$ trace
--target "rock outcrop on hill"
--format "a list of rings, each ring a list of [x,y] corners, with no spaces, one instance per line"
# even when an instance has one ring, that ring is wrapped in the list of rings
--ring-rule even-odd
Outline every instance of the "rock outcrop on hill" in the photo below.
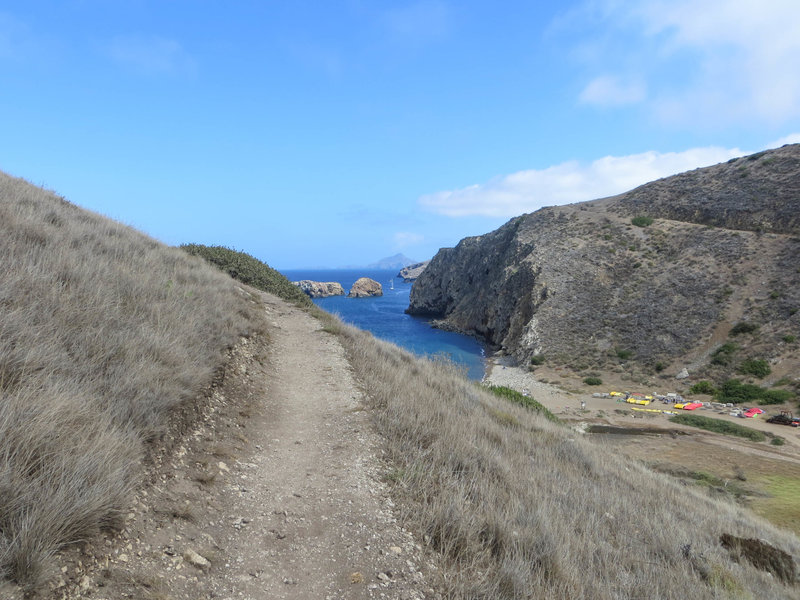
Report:
[[[455,248],[441,249],[414,284],[407,313],[440,319],[440,326],[477,335],[526,364],[537,353],[562,364],[598,365],[625,360],[652,367],[710,352],[725,337],[733,322],[746,321],[760,325],[758,336],[736,338],[741,352],[795,365],[799,360],[788,340],[797,339],[800,327],[800,145],[792,145],[656,181],[616,197],[561,207],[550,207],[515,218],[494,232],[462,240]]]
[[[352,286],[348,295],[349,298],[355,298],[381,296],[383,295],[382,287],[381,284],[367,277],[361,277]]]
[[[398,277],[402,278],[406,282],[411,282],[417,279],[425,269],[430,262],[430,260],[409,265],[401,269],[398,274]]]
[[[292,284],[298,286],[301,290],[312,298],[318,298],[342,295],[346,294],[340,283],[336,282],[320,282],[309,280],[293,281]]]

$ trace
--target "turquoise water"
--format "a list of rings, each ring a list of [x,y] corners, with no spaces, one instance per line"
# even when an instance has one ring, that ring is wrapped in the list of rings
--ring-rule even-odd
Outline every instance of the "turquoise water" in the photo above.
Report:
[[[404,311],[408,307],[411,285],[396,277],[398,270],[380,270],[361,269],[357,270],[286,270],[281,272],[292,281],[307,279],[317,281],[338,281],[347,293],[358,277],[368,277],[380,283],[383,287],[384,296],[372,298],[349,298],[342,296],[314,299],[315,304],[326,311],[336,314],[344,321],[372,333],[377,337],[391,342],[421,356],[443,355],[453,362],[463,367],[471,379],[480,380],[485,372],[485,347],[472,337],[431,328],[427,319],[407,315]]]

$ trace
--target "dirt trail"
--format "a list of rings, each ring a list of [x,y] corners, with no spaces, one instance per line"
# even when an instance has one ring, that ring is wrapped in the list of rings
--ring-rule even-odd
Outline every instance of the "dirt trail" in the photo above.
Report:
[[[405,600],[437,597],[425,582],[420,547],[396,522],[391,501],[382,482],[378,445],[344,352],[336,337],[321,330],[320,323],[306,313],[267,294],[262,295],[268,328],[268,342],[260,338],[244,340],[235,348],[222,382],[214,391],[201,426],[151,470],[151,484],[140,491],[124,532],[66,552],[50,584],[53,598],[250,599],[342,599],[395,598]]]

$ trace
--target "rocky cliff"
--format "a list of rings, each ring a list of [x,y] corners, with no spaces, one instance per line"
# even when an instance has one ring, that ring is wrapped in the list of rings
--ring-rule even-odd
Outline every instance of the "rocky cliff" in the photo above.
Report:
[[[441,326],[477,335],[525,363],[540,353],[557,362],[601,366],[622,359],[660,368],[672,361],[696,359],[720,342],[733,322],[748,321],[759,324],[759,336],[742,342],[747,352],[761,353],[779,363],[785,358],[800,362],[790,340],[800,335],[800,145],[793,145],[656,181],[619,196],[567,206],[546,208],[513,219],[491,234],[462,240],[455,248],[440,249],[411,290],[409,313],[437,318]]]
[[[417,263],[411,264],[401,269],[398,274],[398,277],[402,278],[406,282],[411,282],[417,279],[428,265],[430,261],[424,261]]]

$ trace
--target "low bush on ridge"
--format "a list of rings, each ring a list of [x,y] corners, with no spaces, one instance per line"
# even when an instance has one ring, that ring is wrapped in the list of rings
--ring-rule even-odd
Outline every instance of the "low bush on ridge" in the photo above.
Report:
[[[301,306],[312,306],[310,298],[296,286],[292,284],[281,273],[270,267],[265,263],[246,253],[221,246],[207,246],[199,244],[184,244],[179,247],[190,254],[199,256],[235,279],[256,288],[270,293]]]

